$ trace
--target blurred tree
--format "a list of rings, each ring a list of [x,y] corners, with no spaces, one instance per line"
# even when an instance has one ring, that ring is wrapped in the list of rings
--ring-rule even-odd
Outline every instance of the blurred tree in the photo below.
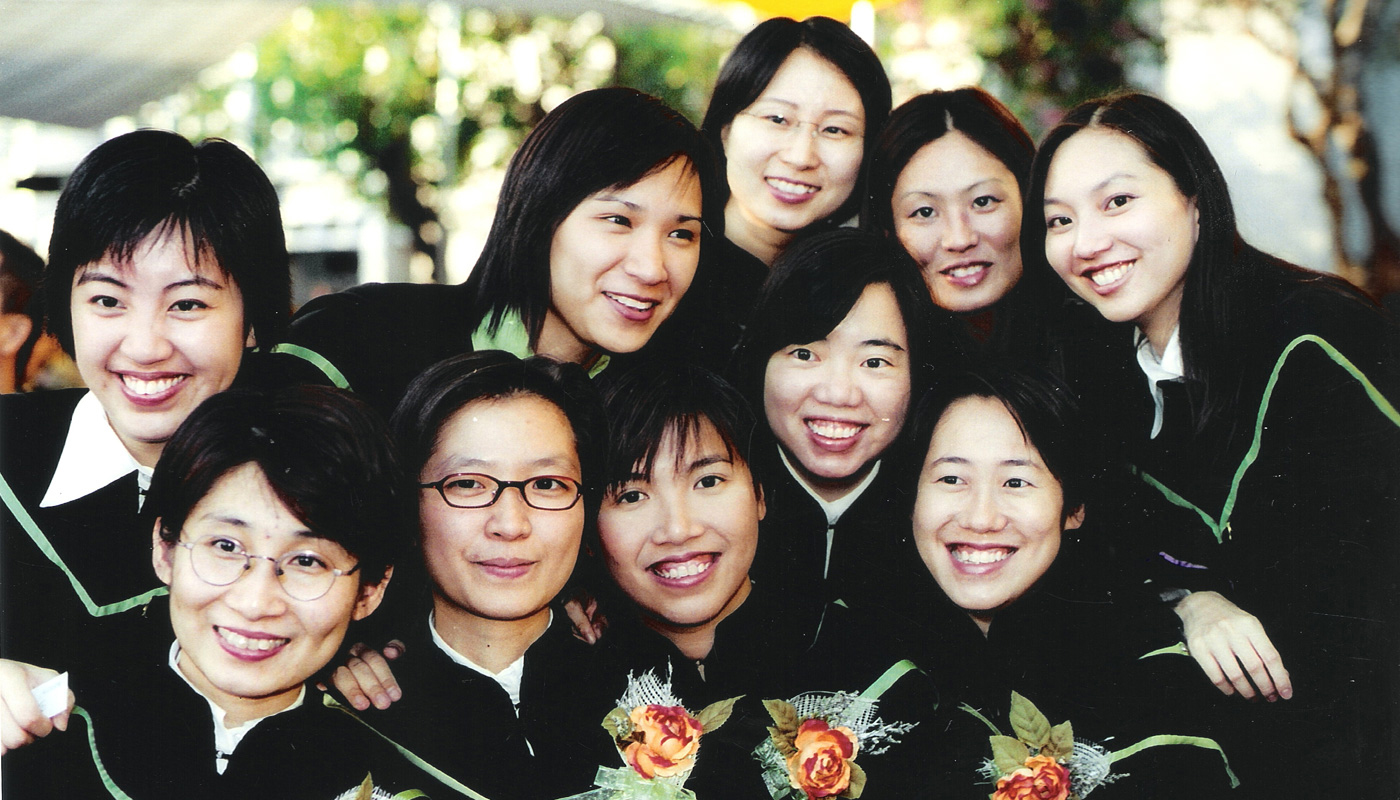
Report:
[[[723,58],[740,37],[735,31],[713,29],[698,25],[683,25],[674,27],[622,27],[611,33],[618,50],[617,84],[631,86],[659,97],[681,112],[698,125],[703,116]]]

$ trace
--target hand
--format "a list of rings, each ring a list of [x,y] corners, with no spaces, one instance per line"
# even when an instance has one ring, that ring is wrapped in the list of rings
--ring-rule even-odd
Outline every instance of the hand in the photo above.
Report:
[[[55,729],[66,731],[70,714],[75,702],[74,694],[69,690],[66,709],[51,719],[44,716],[30,690],[59,674],[55,671],[16,661],[0,660],[0,754],[31,743],[37,738],[46,736]]]
[[[564,608],[572,623],[574,636],[590,644],[596,644],[608,625],[606,617],[599,613],[597,599],[582,593],[565,603]]]
[[[350,648],[350,657],[346,664],[336,668],[332,678],[335,687],[355,709],[363,711],[372,706],[383,710],[402,697],[402,693],[388,662],[399,657],[406,648],[400,640],[391,640],[379,652],[362,643],[357,643]]]
[[[1292,688],[1288,672],[1259,620],[1216,592],[1195,592],[1176,603],[1175,610],[1182,621],[1188,650],[1212,683],[1226,696],[1238,692],[1245,699],[1253,699],[1258,692],[1271,702],[1292,697]]]

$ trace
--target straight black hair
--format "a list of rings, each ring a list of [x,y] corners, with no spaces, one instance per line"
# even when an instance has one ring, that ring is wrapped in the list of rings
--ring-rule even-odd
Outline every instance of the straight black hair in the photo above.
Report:
[[[256,465],[281,503],[317,537],[337,543],[359,559],[360,585],[378,584],[395,561],[404,535],[400,513],[404,479],[383,422],[369,408],[349,394],[336,389],[307,385],[276,390],[230,389],[205,399],[181,424],[161,454],[142,512],[147,527],[160,519],[162,541],[176,543],[189,514],[221,478],[245,464]]]
[[[683,458],[688,446],[701,436],[705,422],[712,425],[725,444],[727,456],[748,466],[756,423],[753,411],[740,392],[718,375],[699,366],[678,362],[646,370],[633,370],[611,387],[606,396],[605,408],[610,425],[605,492],[612,491],[639,475],[650,480],[656,458],[666,438],[675,435],[677,461]],[[756,475],[750,469],[756,492],[761,492]]]
[[[237,285],[242,297],[245,325],[264,347],[282,340],[291,310],[290,267],[276,190],[259,166],[237,146],[220,139],[208,139],[197,145],[169,131],[141,130],[119,136],[98,146],[82,160],[64,187],[57,203],[47,266],[42,281],[47,328],[71,356],[74,351],[70,302],[74,276],[80,269],[109,255],[120,263],[128,262],[151,234],[189,241],[193,267],[210,262]]]
[[[585,198],[604,189],[627,187],[679,161],[687,164],[700,183],[702,194],[702,252],[706,241],[723,236],[723,187],[711,148],[688,120],[655,97],[627,88],[604,88],[578,93],[550,112],[528,135],[507,169],[493,222],[485,246],[466,284],[472,292],[471,316],[473,327],[488,319],[493,333],[511,312],[520,315],[534,348],[550,307],[550,250],[556,229]]]
[[[1062,521],[1085,504],[1100,450],[1090,433],[1073,392],[1050,372],[1030,367],[1011,369],[997,364],[984,364],[974,370],[953,375],[923,397],[912,414],[908,425],[910,453],[918,453],[919,465],[926,456],[934,430],[948,408],[959,400],[969,397],[982,397],[998,400],[1015,420],[1026,441],[1038,451],[1049,471],[1061,485],[1063,496]],[[917,466],[911,471],[916,485],[920,470]]]
[[[535,396],[556,406],[569,421],[580,462],[588,520],[593,520],[601,493],[600,483],[604,461],[603,444],[606,432],[600,396],[582,368],[543,357],[521,358],[501,351],[484,351],[451,357],[428,368],[410,384],[391,419],[391,428],[410,479],[416,483],[420,472],[439,445],[442,428],[454,414],[471,403],[481,400],[504,400],[525,396]],[[417,519],[417,495],[410,503]]]
[[[847,26],[829,17],[813,16],[799,22],[785,16],[766,20],[745,35],[725,62],[718,77],[701,128],[719,158],[719,174],[724,175],[725,163],[722,141],[723,132],[740,112],[752,105],[764,91],[786,59],[798,48],[806,48],[835,66],[851,83],[860,97],[865,117],[865,129],[861,170],[851,197],[826,220],[839,223],[855,216],[861,206],[868,166],[875,142],[890,112],[892,96],[889,80],[878,57],[871,47]],[[726,184],[721,203],[727,203],[728,193]]]

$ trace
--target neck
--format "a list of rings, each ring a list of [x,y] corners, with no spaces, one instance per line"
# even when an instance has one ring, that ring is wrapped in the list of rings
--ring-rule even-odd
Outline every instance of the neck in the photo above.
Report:
[[[1181,299],[1179,288],[1176,294],[1166,300],[1155,310],[1138,321],[1140,330],[1147,339],[1157,359],[1161,359],[1174,331],[1178,326]]]
[[[295,702],[303,687],[299,684],[280,692],[263,697],[244,697],[228,693],[213,685],[182,651],[176,662],[181,673],[196,688],[225,712],[224,725],[231,728],[274,714],[287,708]]]
[[[547,606],[525,618],[510,620],[489,619],[469,612],[435,593],[434,600],[434,629],[453,650],[478,665],[494,673],[499,673],[523,656],[528,648],[543,635],[550,622],[550,611]]]
[[[793,240],[795,234],[775,229],[750,218],[731,198],[725,209],[725,234],[728,239],[763,262],[770,267],[784,248]]]
[[[643,620],[646,625],[672,642],[686,658],[698,661],[706,658],[713,648],[715,633],[718,624],[740,607],[750,594],[751,588],[750,580],[746,574],[740,586],[717,615],[699,625],[689,626],[677,625],[655,617],[644,615]]]
[[[837,479],[822,478],[811,473],[795,458],[784,450],[783,455],[794,475],[824,501],[830,503],[843,499],[851,493],[868,476],[876,461],[871,462],[863,466],[852,475]]]
[[[163,450],[164,442],[157,443],[145,442],[129,438],[118,432],[117,436],[131,456],[143,467],[154,468]]]
[[[596,361],[598,354],[594,348],[579,340],[561,319],[551,310],[547,312],[535,350],[537,355],[547,356],[555,360],[587,366]]]
[[[989,634],[989,630],[992,619],[991,613],[970,613],[969,616],[977,626],[985,639]]]

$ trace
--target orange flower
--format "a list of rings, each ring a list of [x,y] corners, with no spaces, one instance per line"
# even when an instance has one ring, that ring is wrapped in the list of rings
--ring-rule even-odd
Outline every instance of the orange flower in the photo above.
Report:
[[[649,705],[634,708],[629,715],[635,732],[642,737],[628,746],[624,752],[625,760],[644,778],[669,777],[681,774],[692,767],[702,731],[700,723],[686,712],[684,708]]]
[[[992,800],[1066,800],[1070,790],[1070,777],[1067,769],[1048,756],[1035,756],[1028,759],[1023,767],[999,779]]]
[[[854,758],[858,747],[856,735],[847,727],[830,728],[826,720],[808,719],[801,724],[793,744],[797,752],[786,759],[791,786],[805,792],[808,798],[821,798],[839,795],[849,787],[851,772],[850,760]]]

